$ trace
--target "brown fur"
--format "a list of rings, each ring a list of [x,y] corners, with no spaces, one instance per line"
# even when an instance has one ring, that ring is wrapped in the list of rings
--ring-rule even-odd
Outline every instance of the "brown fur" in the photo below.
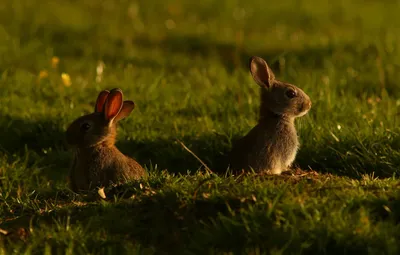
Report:
[[[70,186],[73,191],[89,190],[94,188],[103,187],[113,184],[119,184],[131,180],[138,179],[146,175],[145,171],[139,163],[121,153],[115,146],[117,128],[116,124],[118,120],[122,119],[127,116],[133,110],[134,106],[133,102],[129,101],[122,102],[122,91],[114,88],[111,92],[103,91],[99,94],[94,113],[83,116],[74,121],[69,127],[66,133],[68,144],[74,147],[74,153],[73,160],[70,172]],[[84,124],[89,124],[91,128],[85,132],[82,128]],[[118,96],[112,103],[108,104],[111,99],[116,93]],[[112,108],[105,113],[107,107]],[[104,100],[105,92],[108,99]],[[108,97],[107,93],[112,95]]]
[[[260,116],[257,125],[245,136],[235,143],[229,156],[230,168],[235,171],[248,170],[252,169],[257,172],[265,172],[273,174],[279,174],[283,171],[288,170],[295,158],[299,145],[298,138],[294,123],[295,118],[305,115],[311,107],[311,99],[301,89],[291,84],[276,80],[273,73],[264,60],[258,57],[252,57],[250,60],[250,70],[254,79],[261,86],[261,93]],[[293,90],[297,96],[291,98],[287,95],[289,90]]]

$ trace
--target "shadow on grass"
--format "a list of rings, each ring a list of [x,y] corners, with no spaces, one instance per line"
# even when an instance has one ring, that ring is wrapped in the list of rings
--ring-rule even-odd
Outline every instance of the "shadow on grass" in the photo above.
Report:
[[[305,170],[310,169],[322,173],[327,173],[354,178],[359,178],[365,174],[373,175],[378,178],[385,178],[400,174],[400,172],[397,166],[400,165],[400,156],[396,149],[400,147],[400,136],[393,141],[385,143],[380,143],[372,141],[364,144],[359,144],[357,140],[350,139],[340,143],[311,146],[309,145],[302,147],[299,151],[293,166]],[[135,152],[138,159],[145,164],[157,164],[159,168],[166,169],[170,172],[180,173],[184,173],[188,170],[194,171],[200,168],[205,169],[199,161],[187,151],[178,142],[171,140],[159,140],[152,141],[120,141],[117,145],[120,149],[129,155],[129,151]],[[183,137],[179,139],[182,142],[215,173],[224,174],[227,169],[228,163],[227,155],[233,143],[241,137],[235,135],[232,139],[216,134],[209,134],[196,137]]]
[[[170,35],[161,40],[155,41],[145,37],[134,38],[133,44],[146,48],[159,48],[167,52],[186,54],[192,56],[201,56],[209,58],[217,56],[225,66],[228,71],[232,71],[237,68],[243,68],[247,69],[249,58],[253,55],[257,55],[266,59],[275,72],[280,72],[280,67],[277,58],[283,55],[288,55],[295,56],[298,61],[301,63],[312,65],[310,67],[320,68],[324,64],[324,60],[327,56],[331,56],[334,51],[334,47],[330,46],[318,48],[312,48],[304,50],[292,50],[288,51],[283,48],[279,49],[279,48],[268,50],[252,52],[243,47],[233,44],[216,42],[204,37]]]
[[[15,154],[24,157],[28,156],[28,166],[34,164],[39,167],[44,167],[46,171],[41,171],[50,179],[55,180],[64,181],[69,167],[72,154],[68,150],[65,140],[65,132],[62,126],[62,121],[53,119],[45,120],[34,120],[16,119],[9,116],[0,116],[0,150],[7,154],[11,155]],[[180,144],[173,140],[159,140],[130,141],[118,140],[116,146],[125,154],[135,158],[143,165],[150,167],[156,165],[160,168],[165,169],[174,173],[185,173],[189,170],[194,171],[198,170],[201,166],[200,162],[187,152]],[[227,140],[216,135],[199,137],[185,137],[181,138],[182,142],[192,149],[210,167],[223,164],[221,159],[223,152],[227,150]]]
[[[341,176],[347,176],[353,178],[358,178],[365,174],[372,175],[376,178],[384,178],[398,176],[400,173],[398,166],[400,165],[400,154],[398,148],[400,148],[400,136],[396,136],[391,141],[384,138],[376,137],[372,137],[362,142],[354,137],[350,137],[346,140],[344,140],[339,143],[334,143],[328,142],[324,144],[317,144],[315,145],[307,144],[300,149],[295,162],[303,169],[313,169],[319,172],[335,174]]]
[[[71,224],[88,223],[88,227],[87,231],[92,232],[104,231],[105,235],[104,238],[117,237],[121,242],[126,241],[131,242],[134,240],[147,247],[156,247],[161,250],[174,251],[182,250],[186,244],[190,244],[192,235],[200,230],[202,219],[206,220],[210,217],[215,217],[219,214],[228,214],[228,209],[227,204],[234,208],[241,205],[240,199],[210,201],[202,200],[196,200],[189,204],[182,203],[175,192],[168,192],[161,195],[157,194],[153,196],[145,197],[139,201],[125,202],[124,201],[117,204],[109,204],[104,206],[94,205],[88,205],[80,207],[72,207],[59,210],[36,217],[34,223],[36,227],[40,224],[53,224],[55,219],[64,218],[70,216]],[[7,228],[26,227],[30,220],[28,216],[20,219],[3,223],[2,227]],[[97,247],[89,247],[93,250]]]
[[[368,63],[380,55],[378,47],[374,44],[360,45],[345,44],[337,45],[333,43],[325,46],[313,47],[298,49],[289,49],[282,47],[278,47],[271,49],[259,49],[252,51],[247,47],[233,43],[222,43],[206,37],[168,34],[161,39],[155,40],[146,36],[126,35],[134,39],[128,40],[124,39],[119,36],[114,37],[106,36],[101,36],[93,31],[78,31],[68,28],[58,28],[53,30],[50,38],[50,42],[56,54],[62,57],[80,57],[91,58],[96,61],[100,59],[111,65],[120,64],[132,64],[136,66],[153,68],[158,69],[163,68],[170,72],[178,71],[184,73],[192,66],[171,61],[163,64],[145,57],[140,58],[128,55],[127,51],[133,47],[150,50],[155,49],[159,50],[166,54],[183,54],[191,57],[212,58],[217,58],[229,73],[238,68],[248,69],[248,63],[250,56],[257,55],[265,59],[278,75],[282,70],[278,60],[282,55],[287,60],[293,60],[296,66],[301,66],[309,70],[319,70],[325,67],[326,63],[332,60],[334,55],[340,55],[346,59],[353,59]],[[366,92],[373,94],[380,93],[376,88],[376,84],[369,79],[362,80],[363,86],[353,88],[356,92],[356,96],[362,95]],[[389,95],[397,96],[397,80],[385,80],[385,87]],[[358,65],[350,60],[345,64],[335,63],[336,68],[345,72],[349,65]],[[292,61],[287,61],[287,65],[291,65]]]
[[[307,224],[308,218],[303,217],[305,208],[299,206],[295,207],[281,208],[268,213],[268,204],[251,201],[242,202],[239,198],[225,197],[218,197],[207,199],[197,197],[192,199],[184,198],[183,194],[172,191],[166,191],[147,196],[142,196],[138,199],[130,200],[123,200],[117,203],[106,203],[102,205],[89,204],[77,207],[67,207],[36,216],[34,220],[26,218],[8,222],[0,226],[9,229],[20,227],[28,227],[31,221],[33,229],[54,224],[54,221],[68,223],[71,227],[84,224],[87,233],[102,233],[101,238],[94,234],[88,235],[88,249],[95,251],[100,248],[102,243],[115,241],[139,243],[145,247],[152,247],[161,252],[173,253],[185,251],[202,252],[214,249],[220,251],[234,251],[242,254],[246,249],[257,247],[262,250],[281,249],[288,251],[296,251],[300,249],[307,254],[329,254],[361,252],[366,253],[371,249],[387,249],[386,245],[378,240],[374,241],[368,237],[355,235],[352,227],[339,233],[324,223],[318,224]],[[349,213],[355,216],[362,207],[373,213],[371,225],[383,220],[394,225],[400,221],[400,201],[396,199],[385,201],[366,199],[350,204]],[[390,213],[382,210],[383,206],[391,209]],[[55,246],[61,245],[55,241]],[[66,231],[63,226],[61,231]]]
[[[169,54],[183,54],[191,56],[199,56],[208,58],[213,57],[219,58],[229,72],[237,68],[247,68],[249,57],[252,55],[259,55],[267,60],[275,71],[279,71],[279,64],[274,60],[283,54],[293,56],[301,63],[311,68],[321,68],[324,64],[325,59],[333,54],[336,46],[330,45],[325,47],[296,50],[289,50],[282,48],[252,52],[241,46],[233,43],[221,43],[206,37],[168,34],[161,39],[153,40],[146,36],[131,35],[127,34],[110,36],[100,32],[101,28],[95,26],[82,30],[75,29],[65,26],[56,26],[48,24],[38,26],[36,33],[25,36],[22,35],[20,39],[22,44],[26,44],[35,39],[40,38],[54,49],[54,54],[60,57],[90,58],[96,61],[100,59],[111,65],[125,63],[129,63],[144,67],[157,68],[163,67],[172,70],[184,70],[189,67],[172,65],[166,66],[161,66],[158,62],[147,60],[144,58],[139,59],[128,55],[127,51],[133,46],[146,49],[157,49]],[[346,51],[355,53],[356,49],[349,45],[342,46]],[[377,53],[368,49],[369,55]],[[8,65],[18,65],[22,63],[8,63]],[[125,38],[134,38],[129,41]]]
[[[53,119],[32,121],[23,119],[16,119],[9,116],[0,116],[0,150],[9,155],[17,155],[28,160],[27,165],[28,167],[34,164],[38,167],[43,167],[42,173],[46,175],[50,180],[64,180],[66,170],[69,166],[69,157],[66,151],[65,137],[64,132],[62,129],[62,121]]]
[[[375,177],[390,177],[400,172],[397,168],[400,163],[400,159],[395,152],[395,148],[400,144],[400,137],[386,144],[377,144],[372,141],[368,144],[357,144],[357,141],[350,140],[324,146],[320,145],[311,147],[306,145],[300,149],[294,165],[304,169],[312,169],[319,172],[324,172],[357,178],[362,174],[370,174],[374,173]],[[64,181],[70,164],[71,154],[67,149],[64,138],[64,133],[61,120],[44,120],[34,121],[14,119],[9,116],[0,116],[0,149],[6,153],[25,155],[29,152],[29,160],[46,169],[43,173],[48,175],[49,179]],[[201,163],[175,140],[163,139],[156,139],[152,140],[138,140],[134,141],[118,140],[116,146],[127,155],[135,158],[142,164],[151,169],[156,165],[158,169],[166,169],[172,173],[185,173],[189,170],[193,172],[203,167]],[[227,160],[226,155],[230,149],[230,144],[240,137],[234,136],[230,142],[230,138],[215,134],[208,134],[194,137],[179,137],[180,141],[199,158],[212,170],[217,173],[224,173],[227,169]],[[382,153],[390,156],[381,157]]]
[[[7,152],[12,153],[24,150],[26,145],[30,151],[31,150],[38,152],[43,152],[49,148],[65,149],[66,145],[64,139],[65,136],[61,126],[61,121],[59,120],[52,119],[36,121],[32,121],[24,119],[16,119],[9,116],[0,116],[0,131],[1,149]]]
[[[150,166],[157,164],[157,167],[162,170],[165,169],[172,173],[186,173],[188,170],[192,172],[200,169],[200,168],[204,169],[201,162],[197,159],[176,140],[170,140],[158,139],[150,141],[146,140],[142,141],[121,141],[117,142],[117,147],[128,155],[131,155],[130,151],[135,152],[135,157],[143,164]],[[193,153],[211,169],[213,170],[217,169],[217,172],[226,171],[226,159],[225,154],[229,149],[229,142],[227,138],[211,134],[197,137],[180,137],[179,140]]]

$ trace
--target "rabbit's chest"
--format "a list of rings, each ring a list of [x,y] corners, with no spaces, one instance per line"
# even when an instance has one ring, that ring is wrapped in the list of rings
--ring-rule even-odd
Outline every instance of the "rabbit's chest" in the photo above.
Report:
[[[280,161],[282,166],[284,167],[288,167],[292,164],[295,159],[298,150],[299,144],[296,130],[295,129],[290,127],[286,127],[286,128],[280,130],[271,145],[275,151],[275,154]]]
[[[282,156],[281,160],[283,164],[284,167],[288,167],[291,166],[295,159],[297,154],[298,148],[298,143],[297,139],[292,141],[291,140],[290,146],[287,147],[287,149],[286,153],[283,153]]]
[[[76,179],[76,183],[83,188],[87,188],[90,186],[106,185],[109,180],[113,181],[115,178],[115,173],[118,168],[114,158],[109,156],[111,155],[105,151],[93,151],[90,153],[83,153],[78,156],[77,163],[75,167]]]
[[[120,162],[119,158],[111,155],[114,155],[106,151],[101,151],[96,154],[92,156],[89,168],[89,174],[91,179],[99,185],[107,185],[111,182],[116,181],[119,171],[122,167],[122,163]]]

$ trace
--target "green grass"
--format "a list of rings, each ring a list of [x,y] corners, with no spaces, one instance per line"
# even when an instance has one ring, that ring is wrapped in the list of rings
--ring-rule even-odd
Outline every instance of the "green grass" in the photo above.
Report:
[[[259,254],[399,254],[400,250],[400,137],[399,118],[400,96],[400,6],[397,1],[361,1],[357,0],[325,1],[310,0],[252,1],[221,0],[73,1],[4,0],[0,3],[0,229],[8,231],[8,235],[0,234],[0,254],[139,254],[168,253],[214,254],[225,252]],[[266,59],[279,79],[298,85],[312,98],[313,106],[309,114],[296,121],[302,145],[294,166],[310,173],[269,177],[253,175],[235,177],[224,175],[223,155],[230,149],[232,141],[245,134],[256,124],[260,92],[246,69],[250,55],[258,55]],[[117,147],[147,167],[151,176],[140,183],[132,183],[107,191],[108,200],[100,200],[96,194],[79,196],[69,191],[66,181],[71,155],[65,144],[64,133],[68,124],[76,118],[91,111],[98,92],[120,86],[127,98],[135,101],[137,108],[119,127]],[[200,162],[180,145],[180,140],[216,173],[206,173]],[[96,70],[100,60],[106,65],[100,82],[96,80]],[[71,76],[71,86],[64,86],[61,77],[62,72]],[[57,67],[52,67],[51,60],[56,55],[60,60]],[[47,72],[48,76],[39,79],[40,72]]]

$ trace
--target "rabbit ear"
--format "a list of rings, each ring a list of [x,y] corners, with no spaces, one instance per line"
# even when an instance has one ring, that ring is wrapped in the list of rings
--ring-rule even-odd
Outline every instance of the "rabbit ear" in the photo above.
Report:
[[[104,90],[100,92],[96,101],[95,108],[95,110],[94,111],[99,113],[104,111],[104,105],[108,96],[111,93],[107,90]]]
[[[135,107],[135,105],[133,101],[124,101],[123,104],[122,108],[118,115],[116,117],[114,121],[116,122],[128,116],[130,116],[129,115]]]
[[[122,108],[123,102],[123,95],[121,90],[119,89],[112,89],[106,101],[104,111],[104,116],[106,121],[109,121],[110,126],[116,116],[118,115]]]
[[[263,87],[270,88],[272,84],[272,81],[276,80],[275,79],[275,77],[272,71],[268,66],[265,60],[259,57],[255,56],[254,56],[250,58],[249,68],[254,80],[258,83],[257,84]]]

